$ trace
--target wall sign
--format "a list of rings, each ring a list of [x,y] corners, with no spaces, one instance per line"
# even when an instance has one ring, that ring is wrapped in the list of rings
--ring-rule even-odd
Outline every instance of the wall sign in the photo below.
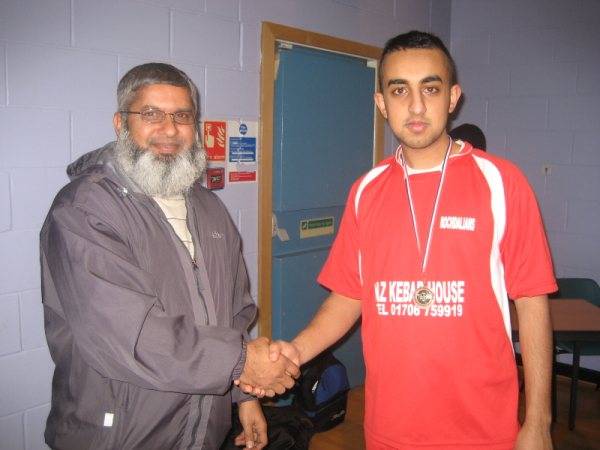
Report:
[[[302,219],[300,222],[300,238],[302,239],[334,234],[334,219],[333,215],[328,217],[309,219]]]
[[[257,143],[258,123],[255,121],[247,121],[243,122],[235,121],[228,121],[228,162],[227,166],[228,172],[228,180],[230,183],[239,182],[255,182],[257,178],[258,145]]]
[[[208,161],[225,161],[226,149],[226,139],[227,135],[226,130],[226,122],[222,121],[205,121],[203,125],[203,140],[207,158]]]

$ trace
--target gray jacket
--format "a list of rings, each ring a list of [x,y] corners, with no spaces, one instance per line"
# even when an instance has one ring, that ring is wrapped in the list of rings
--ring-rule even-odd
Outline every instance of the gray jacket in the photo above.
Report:
[[[52,387],[52,403],[45,434],[46,441],[52,448],[61,450],[106,449],[217,449],[230,427],[231,403],[243,397],[237,388],[231,389],[232,381],[242,370],[245,360],[242,342],[257,310],[249,294],[246,268],[242,257],[240,237],[225,208],[216,196],[196,183],[186,196],[189,229],[193,237],[196,255],[192,258],[171,227],[159,206],[115,170],[112,158],[114,142],[81,158],[67,169],[72,181],[58,193],[41,231],[42,290],[47,341],[56,367]]]

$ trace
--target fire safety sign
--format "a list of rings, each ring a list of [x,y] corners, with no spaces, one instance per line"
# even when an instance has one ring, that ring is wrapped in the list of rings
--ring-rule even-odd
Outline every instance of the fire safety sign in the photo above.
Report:
[[[225,161],[226,149],[226,141],[227,137],[226,126],[227,125],[225,121],[205,121],[203,128],[204,147],[206,151],[206,156],[208,161]]]

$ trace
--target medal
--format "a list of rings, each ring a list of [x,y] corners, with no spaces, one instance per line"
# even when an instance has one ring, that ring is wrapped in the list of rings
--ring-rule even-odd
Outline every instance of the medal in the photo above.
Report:
[[[434,295],[432,291],[427,288],[423,287],[416,290],[413,298],[415,305],[422,308],[426,308],[430,306],[434,299]]]
[[[441,172],[441,177],[439,182],[429,226],[424,254],[422,258],[421,271],[424,275],[428,261],[432,237],[434,233],[434,225],[437,214],[437,211],[446,173],[447,163],[450,153],[453,141],[449,137],[449,142],[442,165]],[[417,222],[408,173],[401,146],[398,148],[404,173],[404,178],[411,216],[414,234],[418,251],[420,254],[422,251]],[[434,302],[434,295],[432,290],[426,287],[421,287],[416,290],[412,300],[417,307],[423,308],[427,308]]]

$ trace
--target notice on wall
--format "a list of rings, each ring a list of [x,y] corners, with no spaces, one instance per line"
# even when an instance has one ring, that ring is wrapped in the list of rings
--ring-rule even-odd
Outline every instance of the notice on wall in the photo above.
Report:
[[[231,183],[244,182],[257,182],[257,177],[258,143],[257,137],[258,133],[258,122],[254,121],[227,121],[228,151],[228,159],[227,164],[228,180]]]
[[[210,161],[225,161],[226,157],[226,152],[227,134],[226,130],[227,124],[225,121],[205,121],[203,124],[203,141],[206,152],[207,160]]]

